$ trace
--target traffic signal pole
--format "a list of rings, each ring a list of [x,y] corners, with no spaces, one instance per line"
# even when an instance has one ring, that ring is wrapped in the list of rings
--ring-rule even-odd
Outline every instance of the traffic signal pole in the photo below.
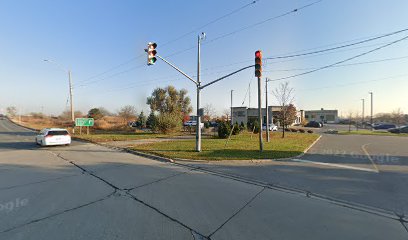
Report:
[[[259,127],[259,145],[261,153],[263,150],[263,146],[262,129],[262,100],[261,96],[262,92],[261,87],[262,87],[261,82],[261,77],[258,77],[258,109]]]
[[[204,39],[205,35],[203,34],[202,36],[198,35],[198,43],[197,62],[197,85],[196,83],[197,89],[197,121],[196,130],[196,150],[197,152],[201,152],[201,125],[200,106],[200,101],[201,95],[200,97],[201,88],[200,90],[201,85],[200,78],[200,60],[201,50],[200,52],[201,44],[201,40]]]

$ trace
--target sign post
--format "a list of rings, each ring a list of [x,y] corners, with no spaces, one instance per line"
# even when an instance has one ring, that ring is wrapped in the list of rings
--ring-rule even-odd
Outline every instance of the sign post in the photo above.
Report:
[[[89,127],[95,126],[94,125],[94,119],[92,118],[76,118],[75,121],[75,126],[79,126],[80,128],[80,134],[82,134],[82,127],[87,127],[87,134],[89,134]]]

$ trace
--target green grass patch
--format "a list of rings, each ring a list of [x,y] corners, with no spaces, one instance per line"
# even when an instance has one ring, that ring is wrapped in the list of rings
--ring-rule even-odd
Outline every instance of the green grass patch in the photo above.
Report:
[[[100,133],[87,135],[85,134],[79,135],[75,135],[77,138],[95,142],[99,142],[120,141],[126,141],[144,139],[148,139],[164,137],[167,135],[145,132],[132,132],[134,133],[125,132],[123,133]]]
[[[195,152],[195,139],[152,143],[132,146],[131,149],[149,153],[169,158],[176,159],[215,160],[236,160],[259,159],[274,159],[291,157],[299,155],[317,139],[319,135],[315,134],[301,133],[286,133],[285,138],[281,138],[281,133],[271,133],[271,140],[269,143],[264,140],[264,151],[260,154],[259,149],[258,135],[254,134],[251,138],[251,133],[242,133],[232,137],[226,146],[226,139],[212,138],[206,139],[202,139],[202,152]]]
[[[384,136],[393,136],[408,137],[408,134],[404,133],[398,134],[387,132],[376,131],[366,130],[357,130],[359,131],[353,130],[355,131],[339,131],[338,134],[343,135],[367,135]]]

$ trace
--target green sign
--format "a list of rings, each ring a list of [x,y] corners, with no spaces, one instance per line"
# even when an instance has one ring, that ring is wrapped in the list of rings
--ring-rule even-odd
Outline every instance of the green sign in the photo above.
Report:
[[[75,121],[75,126],[86,126],[84,127],[94,126],[94,119],[92,118],[76,118]]]

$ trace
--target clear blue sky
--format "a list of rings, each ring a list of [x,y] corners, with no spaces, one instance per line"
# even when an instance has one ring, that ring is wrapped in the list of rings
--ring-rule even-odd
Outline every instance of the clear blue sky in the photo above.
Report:
[[[204,30],[208,38],[202,44],[202,82],[206,83],[239,68],[252,64],[255,50],[262,49],[265,57],[270,57],[327,48],[403,29],[408,28],[408,0],[359,0],[355,1],[325,0],[291,14],[234,33],[245,27],[314,2],[307,0],[285,1],[260,0],[238,11],[232,12],[251,2],[250,0],[208,1],[122,1],[106,0],[72,1],[52,0],[5,0],[0,2],[0,110],[13,105],[25,112],[42,111],[48,114],[58,114],[67,108],[68,86],[67,74],[55,64],[44,62],[43,59],[51,59],[65,69],[71,69],[74,86],[74,101],[76,109],[86,112],[93,107],[103,106],[114,112],[124,105],[133,105],[139,110],[147,110],[146,99],[156,87],[163,87],[169,84],[187,89],[195,107],[195,86],[160,60],[153,66],[146,66],[146,57],[143,51],[148,41],[157,41],[159,55],[166,56],[180,52],[167,58],[190,75],[196,75],[196,43],[198,34]],[[344,115],[349,111],[361,111],[361,97],[366,99],[366,114],[369,110],[369,90],[374,92],[375,113],[386,112],[399,108],[408,113],[407,87],[408,73],[408,41],[406,40],[346,63],[357,63],[394,58],[400,59],[331,68],[289,79],[290,84],[295,90],[295,104],[302,109],[337,109]],[[264,75],[272,79],[288,76],[333,63],[365,52],[408,35],[407,31],[386,38],[316,56],[299,57],[284,61],[270,60],[264,68]],[[251,68],[204,90],[202,96],[203,105],[212,104],[220,113],[230,105],[230,90],[234,88],[234,106],[241,106],[251,80],[251,106],[256,107],[256,80]],[[188,32],[193,32],[176,41],[170,42]],[[219,20],[200,29],[204,25],[222,16]],[[273,82],[270,89],[275,88],[278,82]],[[277,103],[271,94],[272,105]],[[217,38],[228,33],[233,33],[222,38]],[[248,96],[244,104],[248,105]]]

